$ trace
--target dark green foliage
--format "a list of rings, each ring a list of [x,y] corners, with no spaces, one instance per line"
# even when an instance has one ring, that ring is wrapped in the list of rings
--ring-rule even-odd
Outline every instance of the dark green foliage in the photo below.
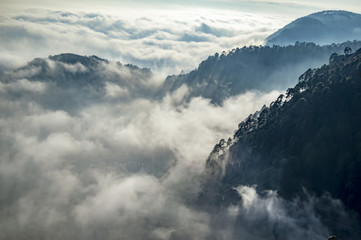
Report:
[[[92,66],[96,65],[100,62],[103,62],[108,63],[108,61],[104,59],[102,59],[94,55],[89,57],[85,56],[82,56],[70,53],[65,53],[61,54],[52,56],[49,56],[49,59],[54,61],[61,62],[69,64],[73,64],[80,63],[87,66]]]
[[[268,107],[264,107],[261,111],[249,116],[246,120],[239,124],[239,128],[234,135],[234,144],[228,147],[228,160],[210,157],[206,164],[210,176],[218,177],[219,183],[216,191],[222,192],[233,186],[258,184],[258,189],[272,189],[277,190],[281,196],[287,199],[304,196],[304,191],[320,196],[326,193],[330,193],[332,197],[341,199],[345,205],[361,214],[361,67],[361,49],[354,54],[341,57],[342,61],[316,69],[306,71],[300,78],[296,86],[287,90],[286,96],[281,96]],[[213,173],[211,165],[219,165],[219,161],[227,161],[223,177]],[[229,194],[225,194],[226,202],[236,202],[238,197],[235,191],[230,191]],[[215,149],[210,156],[216,156]]]
[[[238,48],[228,53],[216,54],[201,63],[197,69],[187,74],[167,77],[161,93],[163,94],[168,91],[172,92],[175,91],[185,83],[191,92],[187,101],[193,97],[200,96],[211,99],[212,103],[221,104],[227,98],[250,90],[269,91],[277,89],[282,90],[297,83],[294,80],[305,70],[303,69],[318,67],[328,62],[329,57],[332,53],[341,54],[347,46],[357,49],[361,47],[361,41],[354,41],[340,44],[336,44],[321,46],[311,43],[299,42],[294,45],[285,47],[277,46],[270,47],[268,46],[262,47],[254,46]]]
[[[347,55],[352,53],[352,49],[350,47],[346,47],[344,50],[344,53]]]

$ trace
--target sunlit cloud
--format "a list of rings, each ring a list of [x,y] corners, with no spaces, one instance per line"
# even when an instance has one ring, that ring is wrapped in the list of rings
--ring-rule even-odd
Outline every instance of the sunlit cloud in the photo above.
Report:
[[[108,59],[118,60],[123,63],[130,63],[149,68],[154,72],[164,74],[177,74],[182,70],[189,71],[197,67],[201,60],[215,53],[229,50],[246,45],[257,45],[264,44],[265,38],[286,23],[285,19],[263,16],[255,14],[239,13],[227,11],[202,10],[196,11],[175,11],[171,12],[159,11],[147,16],[131,15],[121,12],[117,15],[103,15],[96,13],[49,11],[35,10],[3,16],[0,20],[0,39],[3,43],[0,48],[2,54],[0,60],[2,64],[9,67],[21,65],[35,57],[44,57],[65,52],[75,53],[85,55],[96,55]]]

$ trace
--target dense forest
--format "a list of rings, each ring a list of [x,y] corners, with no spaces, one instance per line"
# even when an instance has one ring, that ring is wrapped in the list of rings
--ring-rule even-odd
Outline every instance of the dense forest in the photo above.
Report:
[[[299,81],[293,88],[289,88],[285,94],[280,96],[268,107],[264,106],[261,110],[251,115],[241,123],[233,138],[226,141],[222,139],[215,147],[206,163],[206,187],[201,198],[211,199],[211,204],[220,205],[239,202],[239,196],[233,188],[241,184],[250,185],[256,184],[259,191],[270,189],[276,190],[280,196],[286,199],[305,198],[310,195],[321,197],[327,194],[336,199],[340,199],[358,219],[361,213],[361,111],[361,49],[354,54],[334,56],[330,64],[317,69],[310,69],[300,76]],[[339,225],[341,217],[338,211],[326,210],[320,208],[318,214],[322,216],[326,225],[343,236],[360,236],[357,226]],[[322,201],[319,206],[327,205]]]
[[[183,85],[187,85],[189,92],[185,100],[189,100],[193,97],[201,96],[210,99],[213,104],[220,104],[229,97],[251,90],[267,91],[278,90],[283,90],[296,84],[295,80],[305,69],[319,67],[324,64],[328,63],[329,57],[332,53],[342,54],[347,45],[352,49],[359,49],[361,46],[361,40],[339,44],[320,46],[313,43],[298,42],[294,45],[284,46],[253,46],[234,49],[228,53],[216,54],[201,62],[198,68],[190,73],[172,76],[167,77],[160,95],[164,95],[167,92],[174,92]]]

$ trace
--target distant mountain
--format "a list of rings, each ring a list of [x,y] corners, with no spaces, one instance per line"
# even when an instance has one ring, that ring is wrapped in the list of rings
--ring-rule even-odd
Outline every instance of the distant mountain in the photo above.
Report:
[[[283,90],[295,84],[295,80],[305,69],[310,68],[319,67],[324,64],[328,63],[329,57],[332,53],[336,53],[341,54],[347,46],[355,50],[361,47],[361,41],[354,41],[340,44],[336,44],[321,46],[311,43],[298,43],[295,45],[284,47],[277,46],[271,47],[268,46],[262,47],[253,46],[249,47],[238,48],[228,53],[216,54],[203,61],[196,70],[191,71],[190,73],[171,76],[167,77],[163,87],[159,95],[163,95],[168,92],[174,92],[183,86],[187,87],[190,92],[184,97],[187,102],[193,97],[202,97],[211,99],[211,102],[215,104],[222,104],[225,99],[245,92],[251,90],[262,91]]]
[[[344,11],[322,11],[297,19],[266,38],[267,44],[268,46],[276,45],[292,45],[296,42],[313,42],[320,45],[345,42],[346,41],[361,40],[361,14]]]
[[[299,43],[295,45],[286,47],[274,46],[259,47],[255,46],[239,48],[229,52],[211,56],[200,64],[198,68],[187,74],[168,76],[162,85],[151,84],[153,73],[148,69],[132,65],[109,61],[95,56],[83,56],[67,53],[32,60],[25,66],[7,73],[1,77],[2,81],[13,81],[25,78],[30,81],[47,83],[49,88],[54,89],[54,95],[49,96],[49,108],[76,109],[77,103],[92,102],[107,99],[120,100],[125,101],[136,98],[156,99],[160,100],[168,93],[172,94],[183,86],[187,88],[183,101],[188,102],[194,97],[201,97],[210,99],[213,104],[220,105],[228,98],[249,91],[262,91],[283,90],[295,83],[295,79],[302,73],[304,69],[321,66],[329,61],[329,56],[333,53],[341,54],[347,46],[355,50],[361,47],[361,40],[339,44],[321,46],[311,43]],[[71,91],[76,91],[80,88],[79,94],[70,94]],[[71,99],[66,96],[77,96],[77,99]]]
[[[136,66],[128,64],[124,65],[118,62],[113,62],[94,56],[82,56],[70,53],[64,53],[58,55],[50,56],[47,58],[36,58],[23,67],[15,70],[7,76],[11,78],[15,78],[24,75],[25,72],[31,74],[25,75],[29,80],[49,82],[53,82],[62,87],[83,87],[90,86],[95,88],[104,86],[108,81],[119,85],[140,84],[140,80],[148,79],[152,77],[152,74],[150,70],[145,68],[141,69]],[[111,68],[117,71],[107,71],[107,68]]]
[[[142,69],[132,65],[124,65],[118,62],[113,62],[94,56],[84,56],[68,53],[51,56],[47,58],[36,58],[23,67],[14,70],[5,74],[0,81],[9,82],[16,82],[23,81],[23,86],[28,81],[39,84],[45,84],[48,94],[44,95],[38,95],[39,101],[47,103],[49,108],[54,109],[61,109],[72,112],[76,112],[77,106],[93,102],[118,100],[125,101],[136,98],[151,98],[155,95],[155,90],[149,82],[154,74],[148,69]],[[14,97],[18,94],[14,91]]]
[[[288,89],[286,95],[281,95],[268,107],[263,107],[260,111],[253,114],[240,124],[232,139],[222,140],[215,147],[206,163],[206,172],[205,191],[202,196],[203,202],[208,202],[215,206],[222,205],[235,204],[241,199],[235,188],[240,185],[251,186],[255,184],[260,192],[267,190],[276,190],[281,197],[288,199],[305,199],[309,195],[315,195],[319,197],[329,193],[332,198],[340,199],[350,209],[358,213],[358,225],[342,222],[344,216],[340,212],[340,203],[336,209],[326,208],[327,201],[323,200],[315,207],[318,215],[326,226],[343,239],[360,239],[361,191],[361,49],[354,54],[350,55],[333,56],[330,65],[325,65],[317,69],[310,69],[301,75],[295,87]]]

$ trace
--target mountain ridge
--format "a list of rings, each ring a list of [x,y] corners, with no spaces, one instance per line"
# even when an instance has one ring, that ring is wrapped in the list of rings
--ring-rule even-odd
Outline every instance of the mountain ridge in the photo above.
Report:
[[[307,199],[310,194],[321,198],[325,194],[341,200],[348,208],[351,214],[358,213],[356,218],[360,225],[361,208],[359,204],[361,200],[361,192],[358,187],[361,183],[361,116],[359,110],[361,106],[361,48],[353,54],[339,56],[339,60],[317,69],[310,69],[300,76],[299,81],[293,88],[289,88],[286,93],[281,95],[268,107],[264,107],[241,122],[233,137],[227,141],[223,139],[215,146],[206,163],[205,172],[205,191],[200,199],[210,199],[210,205],[219,205],[236,204],[241,198],[235,190],[238,185],[256,186],[259,191],[274,190],[282,197],[289,200],[294,198]],[[357,239],[360,235],[360,228],[342,225],[338,220],[331,219],[327,214],[336,214],[337,210],[318,210],[322,221],[336,232],[353,239]]]
[[[115,62],[100,58],[96,56],[85,56],[69,53],[65,53],[44,58],[36,58],[29,62],[25,66],[6,73],[0,80],[6,83],[21,81],[32,82],[45,85],[52,94],[48,95],[38,95],[39,101],[46,102],[49,109],[59,109],[69,111],[77,115],[77,107],[86,104],[108,101],[129,101],[133,98],[147,98],[152,99],[154,96],[155,89],[150,82],[154,75],[148,68],[142,68],[129,64],[124,65],[119,62]]]
[[[288,46],[275,46],[271,47],[267,46],[253,46],[234,49],[228,53],[224,52],[222,54],[216,53],[200,63],[198,68],[186,74],[168,76],[159,95],[163,95],[168,92],[172,93],[181,87],[186,86],[189,94],[185,97],[185,101],[189,101],[192,97],[201,97],[210,99],[213,104],[220,105],[228,98],[251,90],[258,91],[284,90],[294,84],[293,79],[297,79],[299,75],[303,73],[304,69],[318,67],[328,62],[330,54],[335,53],[341,54],[347,46],[356,49],[361,48],[361,41],[350,41],[339,44],[334,44],[322,46],[311,43],[298,43]]]
[[[298,41],[301,42],[312,42],[323,45],[327,44],[345,42],[343,41],[361,40],[361,14],[339,10],[327,10],[325,11],[317,12],[297,19],[286,25],[266,38],[266,45],[291,45]]]

